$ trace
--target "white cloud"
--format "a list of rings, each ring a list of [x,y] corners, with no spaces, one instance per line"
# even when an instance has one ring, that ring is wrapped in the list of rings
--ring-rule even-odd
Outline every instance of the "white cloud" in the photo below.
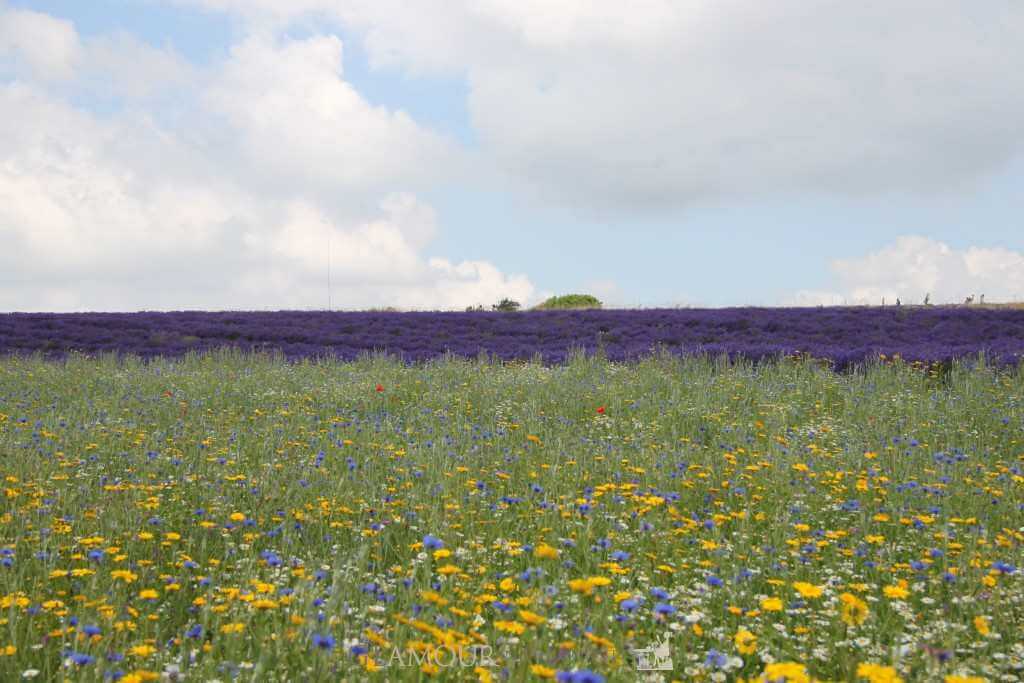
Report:
[[[81,42],[70,26],[79,50],[63,71],[50,63],[17,64],[14,80],[0,83],[0,263],[0,310],[261,309],[327,307],[328,244],[334,307],[459,308],[508,296],[528,301],[534,289],[527,277],[506,275],[490,262],[452,262],[427,252],[439,226],[434,210],[414,194],[445,172],[447,144],[402,113],[371,106],[343,79],[341,43],[335,38],[320,36],[297,40],[253,34],[235,46],[227,60],[201,69],[125,35],[100,36]],[[131,103],[100,115],[73,104],[72,96],[106,73],[105,95]],[[150,107],[173,82],[184,114],[169,121],[164,107]],[[11,15],[0,6],[0,20]],[[57,74],[69,82],[52,83]]]
[[[172,49],[153,47],[122,31],[83,39],[71,22],[34,11],[8,8],[0,1],[0,78],[8,77],[47,86],[50,91],[80,93],[93,97],[103,96],[139,99],[180,95],[178,91],[197,79],[194,68]]]
[[[465,261],[454,264],[442,258],[424,258],[416,243],[420,236],[434,230],[432,210],[408,194],[387,196],[380,204],[378,217],[349,226],[339,226],[315,206],[302,201],[289,202],[282,225],[266,234],[248,232],[245,239],[250,253],[267,257],[266,270],[255,267],[246,273],[245,289],[258,295],[258,299],[273,298],[276,292],[288,291],[290,306],[326,306],[328,269],[331,274],[331,298],[334,305],[346,308],[392,306],[407,309],[458,309],[466,306],[497,301],[506,296],[529,302],[534,296],[533,286],[524,275],[508,276],[486,261]]]
[[[119,32],[98,36],[85,41],[83,62],[81,68],[82,78],[78,86],[88,88],[91,93],[105,92],[111,95],[133,99],[162,98],[175,99],[180,98],[182,90],[186,90],[194,84],[199,77],[196,69],[180,55],[170,48],[158,48],[141,41],[130,33]]]
[[[0,2],[0,60],[6,57],[12,60],[15,67],[21,66],[38,78],[59,80],[71,77],[80,54],[81,47],[77,32],[72,24],[35,11],[5,8]]]
[[[554,201],[632,210],[679,206],[707,198],[806,189],[842,193],[900,190],[929,191],[952,187],[989,172],[1021,152],[1024,131],[1024,4],[1007,0],[912,0],[882,4],[794,0],[709,0],[626,3],[616,0],[545,2],[541,0],[303,0],[291,4],[267,0],[179,0],[237,14],[265,26],[314,16],[340,22],[360,33],[375,64],[414,72],[431,71],[464,75],[470,84],[469,108],[484,150],[496,166]]]
[[[254,34],[232,48],[229,60],[221,67],[202,95],[205,105],[226,119],[231,135],[230,142],[239,146],[243,164],[264,183],[297,192],[329,194],[423,183],[436,177],[452,153],[445,140],[416,124],[406,113],[369,105],[343,77],[341,40],[334,36],[316,36],[297,40],[273,38],[264,34]]]
[[[801,291],[796,294],[792,303],[800,305],[879,304],[884,299],[892,305],[899,297],[903,303],[921,303],[928,294],[932,303],[961,303],[969,296],[974,296],[977,303],[984,294],[986,302],[1024,301],[1024,253],[1002,248],[970,247],[964,250],[957,250],[942,242],[920,236],[903,236],[893,243],[862,257],[834,260],[830,266],[838,281],[838,291]]]

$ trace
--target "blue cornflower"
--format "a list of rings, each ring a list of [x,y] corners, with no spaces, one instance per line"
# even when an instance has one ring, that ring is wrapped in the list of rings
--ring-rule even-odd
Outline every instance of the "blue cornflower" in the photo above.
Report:
[[[605,683],[605,677],[593,671],[582,669],[583,670],[565,671],[557,671],[556,678],[557,683]]]
[[[667,616],[673,614],[677,611],[675,607],[668,603],[658,602],[654,608],[654,612],[659,615]]]
[[[315,633],[311,637],[313,646],[318,649],[329,650],[334,649],[336,642],[333,636]]]
[[[714,649],[710,649],[706,654],[705,663],[705,667],[718,668],[722,668],[728,663],[728,656]]]
[[[636,598],[629,598],[620,602],[620,609],[624,611],[631,612],[638,608],[640,604],[640,600]]]
[[[72,651],[65,654],[74,664],[80,666],[85,666],[95,662],[95,658],[87,654]]]

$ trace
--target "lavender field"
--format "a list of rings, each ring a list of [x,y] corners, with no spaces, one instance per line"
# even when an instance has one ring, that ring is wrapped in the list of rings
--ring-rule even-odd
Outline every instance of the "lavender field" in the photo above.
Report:
[[[347,361],[367,353],[385,352],[408,361],[424,361],[447,354],[471,358],[483,353],[504,360],[542,358],[545,363],[563,363],[574,349],[599,350],[614,361],[639,358],[659,348],[678,355],[709,354],[759,360],[797,353],[830,360],[838,370],[884,354],[912,361],[945,362],[982,353],[996,364],[1016,365],[1024,355],[1024,310],[1009,308],[955,307],[891,307],[765,308],[542,311],[511,313],[485,312],[210,312],[53,314],[49,313],[14,313],[0,316],[0,353],[20,355],[38,353],[54,359],[73,351],[89,355],[115,352],[143,357],[172,356],[224,347],[281,352],[290,359],[330,356]]]

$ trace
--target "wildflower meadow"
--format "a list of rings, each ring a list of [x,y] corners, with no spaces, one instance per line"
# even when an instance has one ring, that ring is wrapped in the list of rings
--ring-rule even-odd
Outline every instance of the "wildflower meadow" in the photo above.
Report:
[[[1017,681],[1024,677],[1024,373],[976,356],[937,366],[882,358],[840,372],[812,359],[750,360],[656,354],[621,362],[579,352],[560,364],[443,357],[412,364],[377,355],[346,361],[220,350],[174,358],[7,356],[0,360],[0,602],[0,680],[145,681],[317,681],[324,680],[635,681]]]

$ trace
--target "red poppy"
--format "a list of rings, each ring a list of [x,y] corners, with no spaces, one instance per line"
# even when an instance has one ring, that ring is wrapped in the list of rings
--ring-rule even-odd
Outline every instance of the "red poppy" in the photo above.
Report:
[[[605,407],[603,406],[599,406],[596,410],[597,413],[600,414],[604,414],[605,412]]]
[[[378,392],[382,392],[384,391],[384,387],[383,385],[378,383],[376,386],[376,391]]]

